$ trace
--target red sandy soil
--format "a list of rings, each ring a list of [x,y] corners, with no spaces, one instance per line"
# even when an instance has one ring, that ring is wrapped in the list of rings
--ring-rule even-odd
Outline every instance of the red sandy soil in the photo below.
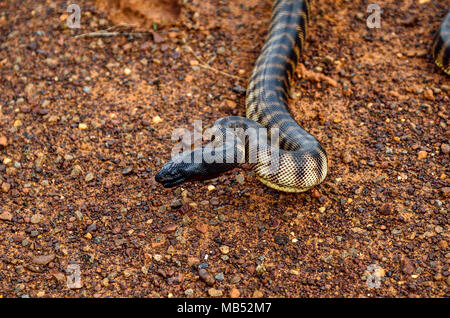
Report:
[[[323,143],[329,155],[329,174],[323,184],[303,194],[285,194],[265,187],[247,170],[237,170],[205,183],[186,184],[174,189],[164,189],[154,181],[154,174],[169,159],[174,142],[169,141],[174,128],[192,128],[194,120],[202,120],[205,126],[226,115],[244,115],[244,89],[267,32],[272,1],[183,1],[177,24],[162,26],[137,13],[135,21],[147,26],[134,28],[113,27],[116,21],[91,1],[82,2],[81,30],[66,27],[66,1],[0,1],[0,297],[214,297],[448,297],[450,251],[448,215],[449,175],[449,78],[434,66],[429,51],[433,35],[446,12],[446,1],[382,1],[381,29],[366,28],[367,1],[314,1],[303,63],[305,77],[295,79],[290,107],[296,120]],[[69,264],[79,264],[82,286],[69,289],[65,281]],[[106,29],[123,35],[76,36]],[[367,279],[379,278],[379,288],[368,288]],[[371,272],[369,265],[376,264],[378,269]],[[126,23],[133,24],[132,13]]]

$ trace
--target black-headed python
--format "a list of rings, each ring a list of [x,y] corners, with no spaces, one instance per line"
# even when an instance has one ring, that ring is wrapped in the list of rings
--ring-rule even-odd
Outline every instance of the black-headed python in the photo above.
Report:
[[[213,128],[215,138],[206,146],[183,152],[164,165],[154,178],[165,187],[173,187],[187,181],[212,179],[225,172],[233,169],[245,162],[255,171],[256,176],[261,182],[274,189],[287,192],[303,192],[322,182],[327,174],[327,155],[325,150],[315,137],[304,130],[291,116],[287,107],[291,82],[305,42],[309,17],[309,0],[277,0],[274,4],[267,38],[252,73],[247,90],[246,101],[246,118],[234,116],[221,118],[214,123]],[[445,73],[450,74],[450,12],[442,23],[433,43],[433,60]],[[246,131],[266,129],[269,139],[261,137],[251,139]],[[274,138],[276,131],[279,144],[273,145],[270,138]],[[228,138],[230,129],[233,129],[232,138]]]

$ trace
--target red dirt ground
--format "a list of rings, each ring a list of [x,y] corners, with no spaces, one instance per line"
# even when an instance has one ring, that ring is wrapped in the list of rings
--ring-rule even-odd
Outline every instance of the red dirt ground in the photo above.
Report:
[[[154,181],[154,175],[169,158],[174,144],[169,139],[174,128],[192,128],[193,120],[202,120],[205,126],[226,115],[244,115],[245,86],[267,31],[272,1],[183,1],[178,25],[135,28],[114,27],[107,13],[95,6],[95,1],[82,2],[81,30],[66,27],[66,1],[0,1],[0,297],[230,297],[448,297],[450,255],[448,213],[449,177],[449,78],[434,66],[429,53],[432,38],[447,10],[446,1],[382,1],[381,29],[367,29],[367,1],[314,1],[303,63],[306,69],[330,80],[317,82],[311,77],[295,79],[290,107],[296,120],[323,143],[329,155],[329,173],[324,183],[307,193],[293,194],[279,193],[260,184],[250,171],[233,171],[212,181],[166,190]],[[77,263],[81,272],[81,287],[67,288],[68,265]],[[127,34],[110,36],[75,36],[106,29]],[[369,288],[367,280],[374,276],[380,279],[378,288]]]

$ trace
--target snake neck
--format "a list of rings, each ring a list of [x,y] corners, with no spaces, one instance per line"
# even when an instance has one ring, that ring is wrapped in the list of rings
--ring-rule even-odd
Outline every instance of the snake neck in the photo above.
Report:
[[[246,117],[258,122],[269,129],[274,128],[279,128],[281,136],[281,148],[294,151],[312,144],[316,139],[298,125],[292,117],[287,107],[291,83],[295,74],[296,66],[301,56],[307,32],[307,24],[309,17],[309,1],[278,0],[274,4],[268,34],[260,55],[257,60],[249,82],[246,99]]]

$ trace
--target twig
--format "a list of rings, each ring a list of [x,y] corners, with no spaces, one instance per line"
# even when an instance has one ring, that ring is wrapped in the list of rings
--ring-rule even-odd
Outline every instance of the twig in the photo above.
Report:
[[[215,68],[210,66],[206,63],[198,56],[195,53],[190,46],[186,46],[186,47],[190,53],[191,52],[194,57],[198,60],[199,64],[198,66],[215,72],[228,77],[243,81],[245,81],[245,79],[241,77],[230,74],[219,70]],[[213,57],[210,61],[214,60],[214,58]]]
[[[74,37],[76,39],[80,38],[93,37],[110,37],[124,35],[124,36],[133,35],[149,35],[153,33],[151,32],[116,32],[118,31],[113,32],[109,32],[108,30],[104,30],[87,33],[81,34]]]
[[[245,81],[245,79],[241,77],[230,74],[227,73],[219,70],[208,65],[200,63],[198,66],[199,66],[206,69],[211,70],[225,76],[239,80]]]

